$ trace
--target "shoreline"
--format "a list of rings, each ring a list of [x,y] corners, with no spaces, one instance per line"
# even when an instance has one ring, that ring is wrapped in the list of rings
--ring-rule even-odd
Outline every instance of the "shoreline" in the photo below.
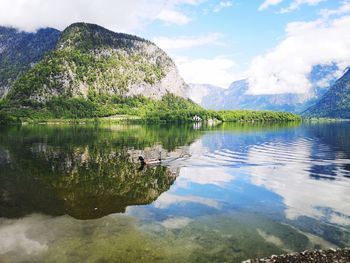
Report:
[[[298,253],[294,253],[278,255],[273,255],[269,257],[265,258],[257,259],[250,259],[242,262],[245,263],[292,263],[346,263],[350,262],[350,248],[337,249],[329,248],[331,249],[323,250],[305,251]]]
[[[222,123],[238,123],[247,124],[270,123],[290,123],[295,122],[302,123],[303,121],[302,119],[298,120],[284,119],[268,119],[264,120],[258,119],[252,119],[244,120],[240,119],[234,120],[228,120],[208,119],[199,121],[182,119],[174,120],[153,120],[134,115],[115,115],[107,117],[83,118],[68,118],[46,119],[30,119],[26,118],[21,120],[2,123],[8,125],[14,124],[15,125],[44,124],[48,125],[71,124],[81,125],[86,124],[93,124],[114,123],[137,124],[160,124],[165,123],[169,124],[174,123],[201,124],[216,125]]]

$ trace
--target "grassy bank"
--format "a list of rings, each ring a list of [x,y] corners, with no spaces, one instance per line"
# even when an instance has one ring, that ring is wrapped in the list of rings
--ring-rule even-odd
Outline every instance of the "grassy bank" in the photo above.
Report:
[[[198,116],[202,121],[235,122],[271,122],[294,121],[299,121],[302,119],[297,115],[284,112],[242,110],[220,111],[206,110],[193,102],[170,94],[164,96],[162,100],[157,101],[141,96],[128,97],[99,95],[91,93],[87,99],[79,98],[68,98],[58,97],[50,101],[41,104],[35,103],[25,104],[3,101],[0,104],[0,123],[49,122],[67,122],[71,123],[82,122],[192,122],[194,116]]]

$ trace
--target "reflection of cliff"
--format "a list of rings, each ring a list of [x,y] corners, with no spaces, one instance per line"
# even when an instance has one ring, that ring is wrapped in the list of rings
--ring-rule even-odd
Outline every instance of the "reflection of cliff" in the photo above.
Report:
[[[7,160],[0,163],[0,217],[19,217],[31,213],[43,213],[53,215],[68,214],[79,219],[87,219],[98,218],[113,213],[124,212],[127,206],[148,204],[157,199],[160,194],[168,190],[176,178],[179,171],[162,166],[140,168],[140,164],[133,161],[131,153],[140,152],[134,147],[142,144],[142,140],[132,137],[133,147],[129,148],[128,144],[121,145],[119,141],[114,141],[115,135],[102,137],[97,131],[93,130],[87,133],[72,133],[73,138],[68,139],[70,143],[66,142],[67,130],[61,130],[62,133],[56,133],[48,135],[35,133],[31,136],[24,137],[22,133],[18,137],[11,134],[1,138],[1,159]],[[161,147],[163,155],[182,154],[181,149],[170,152]],[[157,152],[160,145],[148,148],[148,153]],[[119,139],[126,143],[129,135]],[[83,143],[85,135],[85,144]]]

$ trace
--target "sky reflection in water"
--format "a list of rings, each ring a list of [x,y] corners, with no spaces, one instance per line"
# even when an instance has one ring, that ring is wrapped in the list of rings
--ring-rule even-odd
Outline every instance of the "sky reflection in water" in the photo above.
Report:
[[[121,257],[127,262],[142,260],[146,262],[219,261],[238,262],[247,258],[310,248],[350,245],[350,198],[348,194],[350,187],[350,140],[347,135],[350,127],[349,123],[292,126],[274,125],[269,126],[225,125],[214,128],[170,127],[39,127],[14,128],[0,132],[1,197],[0,202],[0,257],[2,261],[19,262],[25,259],[55,261],[59,255],[62,262],[87,259],[93,261],[113,259]],[[155,158],[159,155],[167,158],[163,166],[141,169],[135,161],[140,153]]]

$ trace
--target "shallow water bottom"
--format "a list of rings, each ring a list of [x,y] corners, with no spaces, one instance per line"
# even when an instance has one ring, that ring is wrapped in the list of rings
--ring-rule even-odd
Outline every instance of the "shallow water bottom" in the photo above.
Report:
[[[80,221],[67,216],[55,217],[50,217],[42,215],[33,215],[17,220],[2,220],[0,234],[1,252],[8,251],[0,256],[1,262],[142,262],[240,262],[249,258],[261,257],[304,249],[323,248],[330,244],[322,239],[314,240],[291,226],[264,217],[241,213],[233,213],[229,215],[205,216],[199,217],[194,220],[182,217],[155,222],[140,222],[129,216],[117,215],[112,215],[96,220]]]

